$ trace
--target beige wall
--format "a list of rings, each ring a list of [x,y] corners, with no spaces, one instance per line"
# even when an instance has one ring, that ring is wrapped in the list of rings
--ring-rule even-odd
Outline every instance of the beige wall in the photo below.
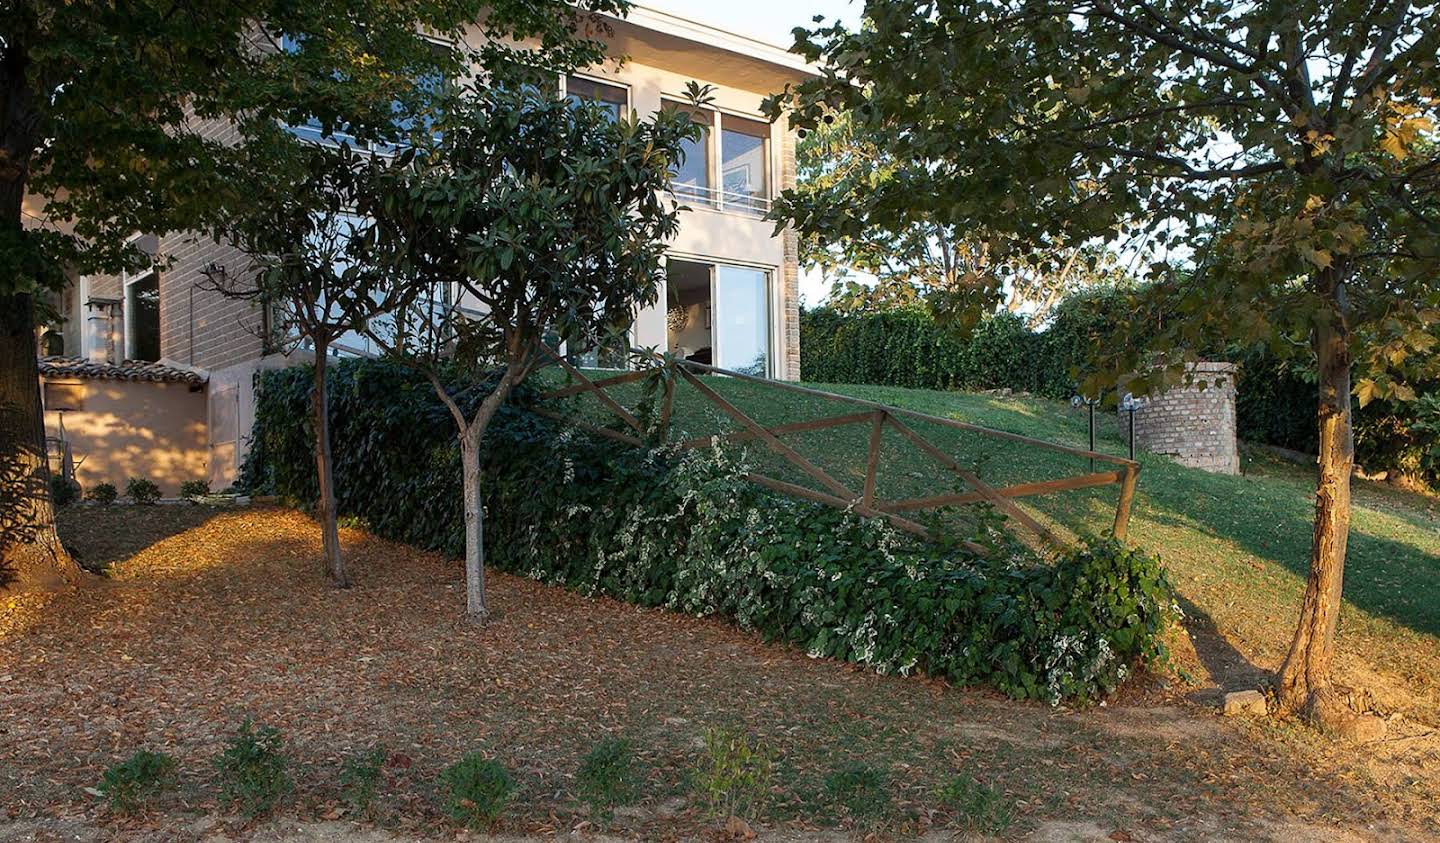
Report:
[[[194,391],[187,384],[68,378],[43,379],[43,383],[61,385],[69,396],[77,397],[82,409],[60,412],[47,408],[45,415],[47,436],[59,437],[61,420],[74,457],[79,464],[75,475],[84,490],[103,482],[113,483],[123,495],[126,482],[133,477],[145,477],[158,484],[164,496],[175,497],[183,481],[209,479],[205,389]]]

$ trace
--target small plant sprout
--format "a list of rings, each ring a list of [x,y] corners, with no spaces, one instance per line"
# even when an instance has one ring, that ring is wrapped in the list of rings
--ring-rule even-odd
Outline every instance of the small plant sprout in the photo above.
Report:
[[[697,792],[704,800],[709,811],[716,816],[750,816],[768,791],[774,776],[773,754],[760,742],[737,730],[713,727],[704,734],[704,752],[693,775],[693,783]]]
[[[132,813],[174,784],[176,764],[173,758],[161,752],[138,750],[124,761],[111,766],[104,772],[98,791],[109,802],[111,809],[117,813]]]
[[[874,820],[882,817],[890,810],[890,799],[887,791],[888,775],[884,769],[856,762],[841,766],[825,778],[825,790],[832,801],[857,820]]]
[[[516,786],[509,772],[500,762],[485,758],[480,752],[467,755],[442,773],[441,778],[446,797],[445,811],[454,821],[473,830],[482,831],[493,825],[504,810],[515,790]]]
[[[293,788],[293,782],[288,772],[288,759],[285,754],[283,735],[272,726],[256,729],[248,718],[215,763],[219,775],[222,801],[232,805],[247,817],[252,818],[269,813]]]
[[[577,773],[577,791],[580,799],[588,805],[592,816],[602,821],[611,819],[615,808],[631,804],[639,797],[641,776],[631,743],[624,739],[609,738],[600,742],[585,756]]]
[[[368,811],[384,778],[384,768],[387,756],[384,748],[376,747],[366,752],[350,756],[345,762],[339,780],[344,800],[354,811],[361,813]]]
[[[938,801],[952,815],[954,824],[974,833],[999,834],[1009,828],[1014,819],[1014,808],[1012,803],[999,791],[965,774],[956,774],[946,781],[937,794]]]

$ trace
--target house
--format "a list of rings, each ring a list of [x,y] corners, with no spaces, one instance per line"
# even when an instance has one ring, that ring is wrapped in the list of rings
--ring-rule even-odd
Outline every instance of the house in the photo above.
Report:
[[[762,118],[759,105],[766,96],[815,73],[815,68],[781,48],[640,5],[625,19],[614,19],[609,52],[628,59],[557,80],[562,94],[648,115],[670,103],[682,105],[687,82],[714,85],[713,102],[694,116],[706,127],[703,139],[692,144],[673,190],[689,209],[669,250],[668,281],[656,304],[636,314],[630,336],[636,346],[666,348],[687,358],[770,377],[796,380],[799,372],[798,244],[792,231],[777,236],[763,217],[773,196],[795,180],[795,134]],[[128,476],[147,475],[172,496],[183,479],[207,479],[215,489],[232,484],[243,461],[260,371],[296,363],[304,354],[272,348],[265,312],[252,303],[226,298],[214,291],[215,283],[246,273],[249,259],[231,247],[192,233],[159,236],[136,235],[137,246],[156,257],[152,268],[119,276],[77,276],[57,302],[66,322],[43,340],[45,394],[60,403],[47,405],[47,432],[58,455],[67,448],[79,464],[76,477],[84,487],[107,480],[121,487]],[[158,441],[147,460],[143,435],[125,435],[132,459],[101,458],[118,448],[116,418],[130,431],[183,429],[184,460],[165,456]],[[367,354],[366,342],[357,335],[339,353]],[[193,435],[203,437],[203,460],[193,459]],[[116,394],[148,391],[157,394],[144,399]],[[593,355],[584,362],[598,366],[611,362]],[[216,124],[216,138],[233,129]]]

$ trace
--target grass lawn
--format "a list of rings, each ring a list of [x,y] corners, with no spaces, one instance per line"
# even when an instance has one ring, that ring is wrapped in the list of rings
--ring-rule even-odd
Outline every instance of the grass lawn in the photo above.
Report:
[[[112,576],[64,596],[0,599],[0,839],[345,839],[363,829],[373,841],[451,837],[436,781],[442,768],[477,749],[507,765],[520,787],[497,830],[542,838],[601,828],[576,797],[579,760],[605,736],[628,737],[642,762],[641,799],[603,826],[620,838],[719,840],[724,819],[709,814],[694,777],[707,727],[748,732],[776,761],[753,823],[765,839],[906,838],[982,831],[1004,840],[1426,839],[1440,833],[1440,740],[1435,739],[1440,517],[1434,501],[1367,485],[1359,487],[1341,642],[1341,677],[1371,689],[1394,718],[1386,742],[1340,747],[1305,729],[1268,720],[1223,719],[1203,702],[1211,685],[1250,681],[1281,659],[1298,602],[1308,538],[1306,478],[1294,466],[1252,461],[1244,478],[1216,477],[1145,457],[1131,537],[1168,561],[1187,607],[1186,629],[1174,634],[1177,673],[1141,677],[1101,708],[1054,709],[916,677],[884,677],[764,642],[725,623],[587,598],[505,574],[488,577],[497,619],[482,628],[462,622],[463,575],[457,562],[388,543],[351,528],[341,531],[358,587],[339,593],[323,584],[318,530],[306,516],[286,510],[188,507],[82,507],[63,513],[62,534],[93,564],[112,563]],[[214,759],[246,717],[284,730],[296,788],[275,821],[247,823],[217,803]],[[1047,401],[837,386],[835,390],[1075,445],[1084,440],[1084,418]],[[180,762],[178,787],[138,817],[115,817],[90,793],[104,768],[140,748],[165,750]],[[993,483],[1085,473],[1085,463],[960,433],[944,444]],[[376,803],[363,817],[345,807],[338,778],[346,759],[379,745],[388,757]],[[1034,500],[1037,513],[1077,528],[1101,529],[1113,513],[1114,487]],[[900,495],[950,480],[888,438],[882,495]],[[846,411],[772,399],[745,383],[715,385],[766,422]],[[830,439],[794,438],[807,455],[838,473],[853,462],[869,431],[858,426]],[[859,763],[879,777],[880,798],[847,806],[827,780]],[[682,392],[679,423],[697,434],[727,428]],[[943,795],[956,776],[984,788],[957,802]]]

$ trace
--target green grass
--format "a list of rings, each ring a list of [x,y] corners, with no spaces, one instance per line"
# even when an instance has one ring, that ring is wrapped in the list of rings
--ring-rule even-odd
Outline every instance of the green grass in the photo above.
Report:
[[[1173,572],[1191,621],[1212,628],[1242,656],[1269,670],[1283,658],[1308,567],[1313,493],[1312,471],[1248,453],[1243,476],[1222,476],[1183,467],[1166,458],[1141,453],[1142,469],[1128,538],[1161,556]],[[1342,667],[1367,673],[1361,685],[1380,679],[1405,690],[1396,706],[1433,721],[1440,695],[1440,533],[1440,503],[1428,498],[1357,480],[1341,626]],[[816,384],[816,388],[1081,448],[1088,437],[1085,411],[1045,400],[868,386]],[[923,422],[906,422],[994,486],[1089,473],[1083,458]],[[730,379],[705,378],[714,389],[765,426],[857,412],[853,405]],[[915,497],[963,488],[957,479],[895,432],[886,430],[877,490],[880,499]],[[864,479],[869,426],[860,424],[784,437],[786,443],[850,488],[858,490]],[[1072,533],[1105,531],[1113,522],[1117,485],[1023,499],[1028,511]],[[687,384],[677,391],[675,421],[678,435],[701,435],[742,429]],[[767,473],[814,488],[819,484],[760,446],[751,446],[747,457]],[[1097,413],[1100,451],[1124,456],[1125,450],[1113,413]],[[594,398],[584,397],[571,406],[600,424],[615,421]],[[641,396],[639,386],[630,383],[610,390],[621,403],[633,408]]]

